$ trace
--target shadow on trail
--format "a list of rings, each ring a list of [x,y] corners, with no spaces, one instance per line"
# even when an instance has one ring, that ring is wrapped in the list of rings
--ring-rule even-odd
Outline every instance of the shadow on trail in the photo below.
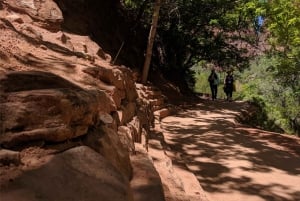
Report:
[[[174,151],[180,154],[189,168],[197,177],[203,188],[208,192],[217,192],[230,193],[233,191],[238,191],[245,195],[255,196],[267,201],[293,201],[300,200],[300,189],[292,189],[289,185],[282,183],[279,178],[265,184],[257,181],[248,175],[266,175],[271,178],[274,173],[279,171],[290,177],[300,178],[300,164],[299,141],[282,136],[281,135],[247,127],[242,125],[236,124],[232,121],[240,110],[244,108],[243,103],[220,103],[208,104],[204,103],[200,104],[195,107],[185,107],[180,113],[170,120],[162,123],[162,125],[167,137],[166,141],[169,147]]]

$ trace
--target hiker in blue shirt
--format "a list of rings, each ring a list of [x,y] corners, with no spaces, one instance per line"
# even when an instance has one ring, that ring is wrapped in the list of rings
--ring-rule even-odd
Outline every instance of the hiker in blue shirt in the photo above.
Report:
[[[264,22],[264,18],[261,16],[257,16],[255,19],[255,24],[254,22],[255,26],[254,24],[256,34],[259,35],[261,31],[262,26]]]

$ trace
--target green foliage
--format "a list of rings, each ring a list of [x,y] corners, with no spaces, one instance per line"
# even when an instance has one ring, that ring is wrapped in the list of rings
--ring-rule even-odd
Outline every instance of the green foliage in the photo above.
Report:
[[[273,37],[275,44],[272,45],[276,45],[283,46],[284,50],[288,50],[292,46],[299,46],[300,36],[300,15],[299,0],[278,0],[273,2],[268,5],[268,18],[269,20],[268,27]]]
[[[265,3],[249,1],[239,8],[241,16],[245,19],[252,19],[256,16],[261,15],[266,16],[267,28],[271,36],[270,43],[272,46],[270,57],[263,57],[253,60],[249,69],[244,71],[241,75],[241,89],[237,94],[239,98],[253,102],[261,109],[257,114],[255,122],[264,128],[279,131],[282,129],[286,132],[291,132],[292,128],[290,126],[291,120],[300,115],[300,48],[299,44],[300,40],[300,1],[291,0],[277,0],[269,3]],[[229,19],[234,19],[234,15],[226,13],[224,22]],[[211,20],[210,25],[220,25],[220,20]],[[205,83],[199,82],[195,90],[204,90],[200,87]],[[198,80],[204,80],[200,75]],[[235,26],[234,23],[230,25]]]
[[[299,113],[300,109],[299,94],[294,93],[293,87],[285,85],[281,81],[277,76],[278,72],[276,67],[280,62],[277,57],[273,57],[269,58],[265,57],[262,57],[255,60],[251,63],[251,67],[247,70],[241,75],[242,89],[240,94],[239,94],[242,99],[254,102],[261,108],[261,113],[257,117],[258,121],[263,128],[268,129],[277,129],[278,127],[282,128],[286,132],[291,132],[290,120],[296,117]]]
[[[290,120],[300,114],[300,46],[300,0],[275,0],[271,1],[263,0],[166,0],[162,6],[159,22],[158,33],[154,47],[154,65],[158,67],[165,73],[166,77],[180,79],[194,87],[194,91],[204,93],[211,93],[207,79],[209,72],[208,63],[226,70],[234,67],[243,73],[239,74],[235,70],[235,75],[241,83],[237,82],[239,90],[233,96],[254,102],[261,110],[257,117],[257,123],[261,122],[261,127],[273,129],[280,127],[286,131],[290,131]],[[265,19],[263,30],[268,34],[271,47],[269,57],[265,56],[254,60],[250,63],[251,58],[247,52],[246,44],[253,45],[257,39],[253,29],[256,25],[255,18],[262,15]],[[127,7],[140,21],[143,27],[149,28],[151,16],[152,1],[124,0]],[[221,84],[219,90],[219,97],[225,97]],[[221,80],[226,76],[221,73]],[[194,86],[193,78],[196,82]]]
[[[192,67],[202,60],[215,64],[226,70],[234,66],[239,69],[243,69],[249,67],[249,59],[251,55],[247,54],[246,44],[254,45],[256,41],[253,26],[254,20],[257,15],[262,15],[266,13],[266,8],[259,0],[239,0],[235,1],[229,0],[166,0],[162,2],[156,38],[153,49],[153,53],[152,66],[158,66],[168,79],[178,79],[178,76],[182,76],[184,81],[189,82],[188,85],[193,83],[193,76]],[[152,10],[154,1],[144,0],[122,0],[123,4],[128,12],[138,21],[139,25],[133,27],[142,27],[149,29],[150,27]],[[144,32],[148,33],[148,29]]]
[[[128,15],[131,16],[128,18],[134,18],[136,22],[134,23],[136,23],[132,29],[133,29],[136,27],[140,27],[149,28],[151,25],[152,16],[153,12],[153,8],[152,1],[146,0],[123,0],[124,9],[126,10]]]
[[[217,64],[223,68],[230,68],[230,66],[236,66],[240,69],[247,67],[248,63],[249,55],[247,55],[247,49],[240,43],[255,43],[254,36],[245,35],[253,25],[253,20],[255,13],[264,11],[256,11],[257,0],[240,0],[236,1],[228,0],[165,0],[161,8],[158,29],[153,51],[153,65],[160,67],[167,77],[171,78],[175,74],[182,75],[190,78],[184,79],[190,82],[193,74],[190,69],[201,60],[205,60]],[[152,1],[124,0],[123,3],[128,10],[132,13],[143,27],[150,28]]]
[[[131,8],[137,8],[140,1],[126,0],[124,0],[124,3],[126,7]]]
[[[194,91],[198,93],[203,93],[208,94],[212,93],[210,91],[210,87],[208,82],[207,80],[210,72],[208,71],[203,71],[201,72],[197,72],[195,75],[196,81]]]
[[[268,21],[267,25],[271,35],[270,42],[273,48],[273,53],[277,58],[278,62],[276,65],[277,75],[280,79],[282,83],[289,86],[293,89],[294,93],[299,93],[300,65],[300,11],[299,0],[276,0],[269,4],[267,8],[268,10]]]
[[[195,93],[210,94],[211,94],[210,88],[208,80],[209,75],[211,72],[211,65],[207,64],[208,63],[204,61],[200,61],[198,64],[193,67],[194,72],[195,84],[193,89]],[[219,76],[220,82],[218,87],[218,91],[217,98],[220,99],[224,99],[226,98],[226,94],[225,94],[223,89],[224,85],[223,82],[225,78],[226,74],[225,72],[217,72],[218,76]],[[240,86],[238,81],[236,82],[237,88],[237,92],[234,92],[233,94],[233,98],[236,99],[238,98],[239,90]]]
[[[281,127],[280,125],[280,121],[278,120],[273,119],[269,117],[269,112],[266,105],[265,100],[260,97],[257,97],[253,96],[251,100],[248,101],[257,108],[253,116],[248,117],[244,123],[246,123],[255,127],[259,127],[263,129],[281,133],[285,132],[284,131]]]

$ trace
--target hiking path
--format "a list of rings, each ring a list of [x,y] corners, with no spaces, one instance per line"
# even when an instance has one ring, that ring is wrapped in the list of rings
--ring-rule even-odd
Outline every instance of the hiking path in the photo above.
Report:
[[[267,131],[256,128],[252,128],[237,121],[237,117],[241,116],[241,111],[247,109],[247,103],[243,102],[232,102],[203,100],[195,105],[182,107],[178,113],[167,117],[161,120],[160,126],[166,154],[174,164],[181,160],[185,165],[188,171],[195,175],[203,190],[209,201],[300,201],[300,140],[299,138]],[[179,175],[183,183],[189,183],[190,178],[184,175]]]

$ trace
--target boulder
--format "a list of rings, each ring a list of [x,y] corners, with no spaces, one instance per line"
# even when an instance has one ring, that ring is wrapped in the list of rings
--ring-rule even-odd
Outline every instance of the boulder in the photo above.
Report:
[[[134,139],[133,138],[134,134],[134,130],[133,130],[128,126],[120,126],[118,129],[118,134],[120,138],[120,140],[124,148],[125,149],[126,149],[131,153],[135,153]]]
[[[134,199],[136,201],[165,201],[166,199],[165,198],[163,186],[160,176],[157,171],[154,165],[153,164],[153,160],[141,146],[137,145],[137,149],[136,154],[131,156],[131,160],[133,165],[134,176],[130,183],[133,191]]]
[[[133,197],[130,188],[128,179],[123,176],[108,160],[90,148],[85,146],[80,146],[55,155],[47,162],[42,166],[27,170],[15,178],[12,178],[1,186],[0,191],[1,200],[26,201],[45,201],[49,200],[62,201],[78,200],[93,201],[132,201]]]
[[[121,143],[120,137],[116,131],[106,126],[99,126],[89,131],[89,134],[85,136],[84,143],[86,145],[93,148],[96,151],[102,155],[116,168],[124,175],[128,178],[132,178],[132,168],[130,162],[128,148],[128,147],[123,146],[126,145]]]
[[[41,26],[46,28],[49,30],[54,31],[58,31],[60,28],[61,24],[63,21],[63,16],[61,11],[55,2],[51,0],[38,1],[32,0],[6,0],[6,4],[13,10],[17,11],[21,13],[25,13],[28,15]]]

